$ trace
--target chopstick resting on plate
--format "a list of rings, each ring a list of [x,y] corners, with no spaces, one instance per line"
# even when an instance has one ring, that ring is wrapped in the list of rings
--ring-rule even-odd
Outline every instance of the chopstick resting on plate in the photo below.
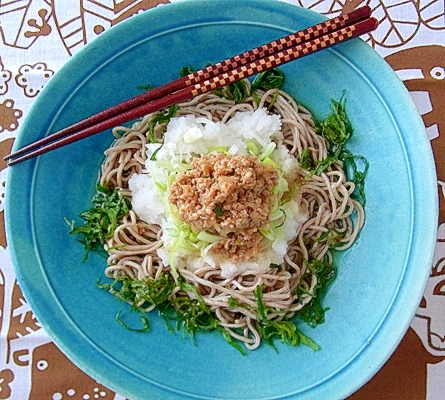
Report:
[[[122,124],[145,115],[168,107],[175,104],[187,101],[196,96],[222,87],[279,66],[294,60],[367,33],[375,29],[378,24],[376,19],[371,16],[371,8],[365,6],[351,12],[342,14],[334,18],[235,56],[156,88],[150,90],[145,93],[118,104],[28,145],[10,154],[4,158],[10,166]]]

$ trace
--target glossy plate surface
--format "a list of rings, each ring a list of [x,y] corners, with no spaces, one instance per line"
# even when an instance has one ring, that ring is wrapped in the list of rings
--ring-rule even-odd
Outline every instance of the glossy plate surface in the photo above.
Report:
[[[339,275],[325,299],[325,306],[330,307],[324,324],[314,329],[301,324],[301,329],[321,345],[322,351],[314,352],[304,347],[292,348],[278,344],[278,355],[267,345],[243,357],[216,334],[198,335],[195,342],[170,334],[156,314],[150,317],[151,333],[143,334],[124,329],[114,320],[121,309],[135,323],[139,320],[121,303],[95,285],[105,266],[103,259],[93,256],[83,265],[83,247],[70,236],[64,218],[75,218],[90,205],[104,151],[112,141],[111,132],[106,132],[10,168],[7,186],[7,230],[9,246],[20,284],[37,317],[60,348],[81,368],[100,382],[130,399],[205,399],[344,398],[365,383],[388,358],[403,336],[420,301],[429,272],[436,231],[437,199],[433,158],[423,124],[405,88],[385,62],[366,44],[358,39],[285,65],[286,89],[320,118],[328,113],[331,98],[339,99],[344,89],[347,93],[347,110],[356,132],[348,148],[370,160],[370,168],[366,183],[366,224],[356,244],[339,259]],[[51,80],[36,100],[15,143],[18,148],[71,123],[139,93],[138,84],[160,85],[177,78],[181,66],[191,66],[197,69],[321,21],[323,16],[282,2],[238,0],[210,1],[192,0],[161,6],[131,18],[102,34],[72,58]]]

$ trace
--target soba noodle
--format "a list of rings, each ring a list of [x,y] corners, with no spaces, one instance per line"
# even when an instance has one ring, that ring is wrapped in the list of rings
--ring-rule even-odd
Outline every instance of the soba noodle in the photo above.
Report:
[[[364,223],[364,213],[362,205],[351,197],[355,188],[354,183],[348,181],[341,162],[337,161],[318,175],[303,168],[297,189],[301,196],[301,206],[308,211],[308,218],[301,224],[295,237],[289,244],[284,263],[280,266],[272,266],[267,271],[247,272],[228,278],[222,277],[220,269],[208,266],[194,270],[179,268],[177,272],[183,280],[196,287],[197,292],[181,289],[179,283],[172,296],[186,293],[193,299],[198,292],[217,320],[219,324],[231,337],[244,343],[246,349],[256,349],[261,343],[261,333],[257,323],[258,296],[257,287],[262,286],[262,303],[269,312],[266,317],[271,320],[290,319],[310,302],[318,284],[318,278],[309,265],[309,260],[318,260],[324,263],[333,263],[331,246],[334,241],[336,250],[345,250],[353,244]],[[291,96],[282,90],[273,89],[266,92],[260,91],[239,104],[210,93],[195,98],[191,101],[179,105],[177,116],[192,114],[212,120],[226,122],[239,111],[253,111],[263,107],[280,116],[285,146],[296,159],[300,160],[304,151],[309,151],[315,164],[325,160],[329,152],[329,145],[323,137],[316,133],[314,120],[310,112],[295,102]],[[120,223],[113,236],[106,244],[105,248],[109,255],[105,275],[112,279],[125,275],[131,279],[158,278],[170,271],[170,267],[164,265],[156,250],[163,246],[161,226],[146,223],[132,210]],[[100,184],[110,188],[119,188],[121,194],[130,199],[132,194],[127,183],[133,175],[143,173],[147,159],[146,150],[149,122],[154,116],[149,114],[130,128],[120,127],[115,128],[116,141],[107,151],[100,178]],[[161,140],[162,130],[167,123],[160,123],[155,130],[155,135]],[[156,305],[150,305],[145,311],[151,311]]]

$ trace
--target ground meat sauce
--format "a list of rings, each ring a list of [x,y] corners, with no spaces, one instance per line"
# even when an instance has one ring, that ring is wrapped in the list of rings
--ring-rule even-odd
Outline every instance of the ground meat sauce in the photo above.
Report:
[[[213,254],[227,255],[233,261],[247,260],[258,252],[263,237],[257,230],[267,224],[273,200],[272,188],[278,183],[278,173],[272,166],[264,164],[255,156],[231,156],[220,153],[216,155],[209,155],[193,159],[190,170],[181,174],[172,185],[170,190],[169,201],[177,207],[179,218],[190,225],[196,233],[203,231],[222,236],[224,239],[213,246],[211,250]]]

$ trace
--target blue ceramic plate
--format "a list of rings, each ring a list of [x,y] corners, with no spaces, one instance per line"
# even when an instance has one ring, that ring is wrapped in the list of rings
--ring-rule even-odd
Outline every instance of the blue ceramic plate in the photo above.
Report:
[[[286,89],[321,118],[328,112],[331,98],[339,98],[343,90],[347,91],[348,111],[355,130],[349,149],[364,156],[371,162],[366,184],[366,224],[356,244],[339,259],[339,275],[326,297],[326,322],[315,329],[302,325],[302,329],[322,347],[317,353],[303,346],[294,348],[278,344],[278,354],[266,345],[244,357],[231,347],[217,334],[198,335],[195,343],[168,332],[158,315],[151,316],[151,333],[143,334],[123,329],[115,320],[116,313],[128,307],[94,285],[105,267],[103,258],[94,257],[82,265],[83,247],[70,236],[64,218],[74,218],[90,205],[104,151],[113,140],[109,131],[13,167],[8,171],[7,226],[8,241],[20,284],[37,317],[57,344],[80,368],[110,388],[131,399],[213,399],[344,398],[365,383],[381,366],[394,350],[406,331],[418,305],[428,276],[436,229],[437,201],[433,158],[423,124],[404,87],[384,61],[366,44],[357,39],[286,65]],[[191,0],[162,6],[136,16],[104,33],[72,58],[51,80],[36,100],[15,143],[18,148],[82,118],[140,93],[136,86],[147,83],[159,85],[177,78],[181,66],[202,67],[321,21],[323,16],[288,4],[272,1],[227,0],[195,1]]]

